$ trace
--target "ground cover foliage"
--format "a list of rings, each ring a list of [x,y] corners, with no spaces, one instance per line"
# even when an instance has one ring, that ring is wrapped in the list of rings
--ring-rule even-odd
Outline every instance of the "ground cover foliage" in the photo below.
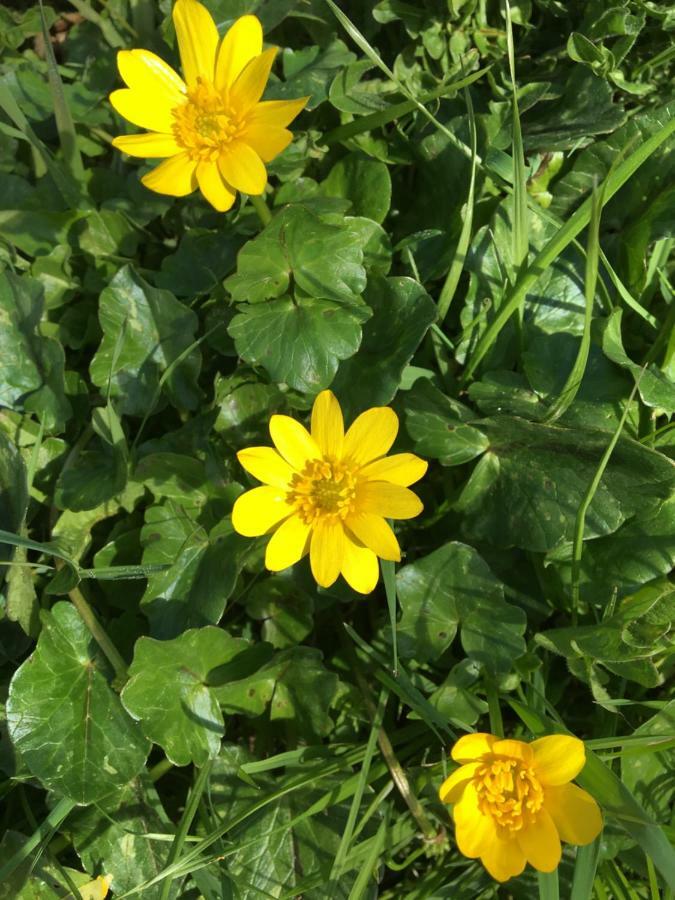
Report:
[[[5,706],[0,743],[0,898],[69,897],[100,874],[112,877],[112,897],[189,898],[657,898],[675,891],[673,638],[675,534],[675,299],[672,286],[675,185],[674,13],[669,2],[514,0],[510,10],[491,0],[356,3],[319,0],[205,0],[222,31],[246,11],[258,14],[268,43],[281,47],[266,98],[311,97],[294,126],[295,141],[269,166],[268,213],[242,197],[230,214],[215,213],[198,193],[178,200],[151,193],[138,182],[147,165],[112,150],[110,140],[126,128],[106,99],[119,84],[114,53],[141,46],[177,60],[168,0],[71,3],[0,8],[0,557],[0,693]],[[264,570],[264,542],[235,534],[229,517],[235,499],[255,484],[236,461],[238,449],[268,442],[268,418],[282,412],[305,421],[317,393],[330,386],[349,420],[371,406],[392,405],[402,421],[396,448],[428,459],[421,516],[396,526],[405,557],[366,598],[342,583],[318,589],[305,561],[277,575]],[[527,873],[501,887],[455,847],[450,809],[437,800],[453,740],[469,730],[524,738],[568,730],[586,741],[587,763],[578,781],[604,809],[604,832],[590,847],[568,849],[554,874]]]

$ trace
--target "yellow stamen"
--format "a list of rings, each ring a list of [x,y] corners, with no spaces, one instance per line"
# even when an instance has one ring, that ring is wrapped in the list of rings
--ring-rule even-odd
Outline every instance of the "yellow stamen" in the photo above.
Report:
[[[294,475],[291,484],[291,488],[286,497],[288,503],[295,506],[298,514],[306,523],[313,523],[322,518],[339,518],[344,520],[354,507],[356,492],[356,480],[355,471],[343,462],[333,462],[324,459],[309,461],[301,473]]]
[[[532,767],[517,759],[493,755],[479,768],[473,780],[478,797],[478,802],[481,813],[492,817],[499,829],[509,833],[517,832],[532,823],[543,804],[544,798],[543,790]]]
[[[223,149],[241,134],[243,125],[235,111],[227,106],[222,95],[216,91],[213,85],[200,78],[196,86],[189,90],[186,101],[172,110],[174,121],[173,130],[177,143],[187,151],[193,160],[203,160],[216,161]]]

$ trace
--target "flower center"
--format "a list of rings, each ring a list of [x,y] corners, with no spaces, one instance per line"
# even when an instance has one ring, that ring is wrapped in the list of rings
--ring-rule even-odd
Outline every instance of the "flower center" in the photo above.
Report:
[[[356,479],[353,470],[342,462],[333,462],[323,459],[308,461],[301,473],[296,473],[293,477],[287,497],[287,502],[295,506],[298,514],[306,523],[313,523],[322,518],[337,517],[344,519],[353,509],[356,491]]]
[[[241,133],[242,123],[232,110],[226,106],[223,97],[215,89],[213,85],[199,78],[197,85],[188,91],[186,101],[172,110],[174,119],[173,130],[177,143],[187,150],[193,160],[206,160],[215,161],[225,147]]]
[[[517,832],[532,822],[543,805],[543,790],[532,768],[518,759],[494,756],[476,771],[473,782],[478,795],[478,803],[481,813],[491,816],[498,827],[508,832]]]

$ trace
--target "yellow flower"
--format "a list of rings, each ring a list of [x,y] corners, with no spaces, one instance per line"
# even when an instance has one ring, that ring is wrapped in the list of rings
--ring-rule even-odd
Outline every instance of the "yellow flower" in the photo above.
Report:
[[[415,517],[422,511],[422,502],[406,487],[422,478],[428,463],[409,452],[386,457],[398,432],[398,417],[387,407],[372,408],[359,415],[345,434],[341,409],[332,391],[325,390],[316,397],[311,414],[311,435],[299,422],[287,416],[273,415],[270,421],[269,430],[276,448],[255,447],[240,451],[237,457],[244,468],[264,484],[239,496],[231,513],[235,530],[246,536],[258,536],[274,531],[266,549],[266,567],[275,572],[291,566],[309,552],[312,574],[321,587],[330,587],[341,573],[352,588],[363,594],[373,591],[378,579],[377,557],[398,561],[402,557],[397,540],[385,518],[404,519]]]
[[[561,841],[582,845],[592,842],[602,830],[602,816],[596,801],[586,792],[571,782],[585,765],[585,749],[582,741],[572,736],[560,735],[547,736],[528,744],[517,740],[500,739],[490,734],[475,733],[461,737],[453,747],[451,757],[461,765],[443,783],[439,792],[441,801],[454,804],[453,813],[459,850],[468,858],[479,858],[492,877],[501,882],[520,874],[528,861],[538,871],[550,872],[556,869],[561,857]]]
[[[177,0],[172,12],[185,81],[155,53],[141,49],[118,52],[118,68],[127,88],[114,91],[109,98],[116,112],[135,125],[147,129],[147,133],[116,137],[112,145],[133,157],[168,158],[141,179],[144,185],[155,192],[182,197],[199,188],[206,199],[220,212],[232,207],[237,190],[253,196],[263,194],[267,179],[265,164],[279,154],[293,139],[287,126],[303,108],[309,98],[260,102],[277,49],[262,50],[262,26],[254,15],[241,16],[220,41],[214,20],[206,8],[196,0]]]

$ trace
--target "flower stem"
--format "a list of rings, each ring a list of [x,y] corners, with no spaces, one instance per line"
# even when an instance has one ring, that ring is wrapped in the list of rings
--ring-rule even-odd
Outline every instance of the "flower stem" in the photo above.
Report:
[[[128,675],[126,663],[103,627],[98,620],[92,608],[77,586],[68,592],[69,597],[92,636],[110,663],[115,673],[115,680],[120,687],[128,680]],[[59,565],[60,561],[56,561],[58,569],[64,564]]]
[[[420,829],[425,841],[430,843],[440,841],[443,837],[443,830],[439,833],[427,816],[425,811],[413,790],[402,767],[397,758],[390,739],[382,726],[378,733],[377,740],[380,751],[390,772],[393,781]],[[376,713],[376,708],[368,684],[359,669],[355,665],[354,670],[357,681],[370,715],[374,717]]]
[[[266,226],[272,220],[272,214],[263,196],[259,195],[260,196],[250,196],[249,198],[263,225]]]

